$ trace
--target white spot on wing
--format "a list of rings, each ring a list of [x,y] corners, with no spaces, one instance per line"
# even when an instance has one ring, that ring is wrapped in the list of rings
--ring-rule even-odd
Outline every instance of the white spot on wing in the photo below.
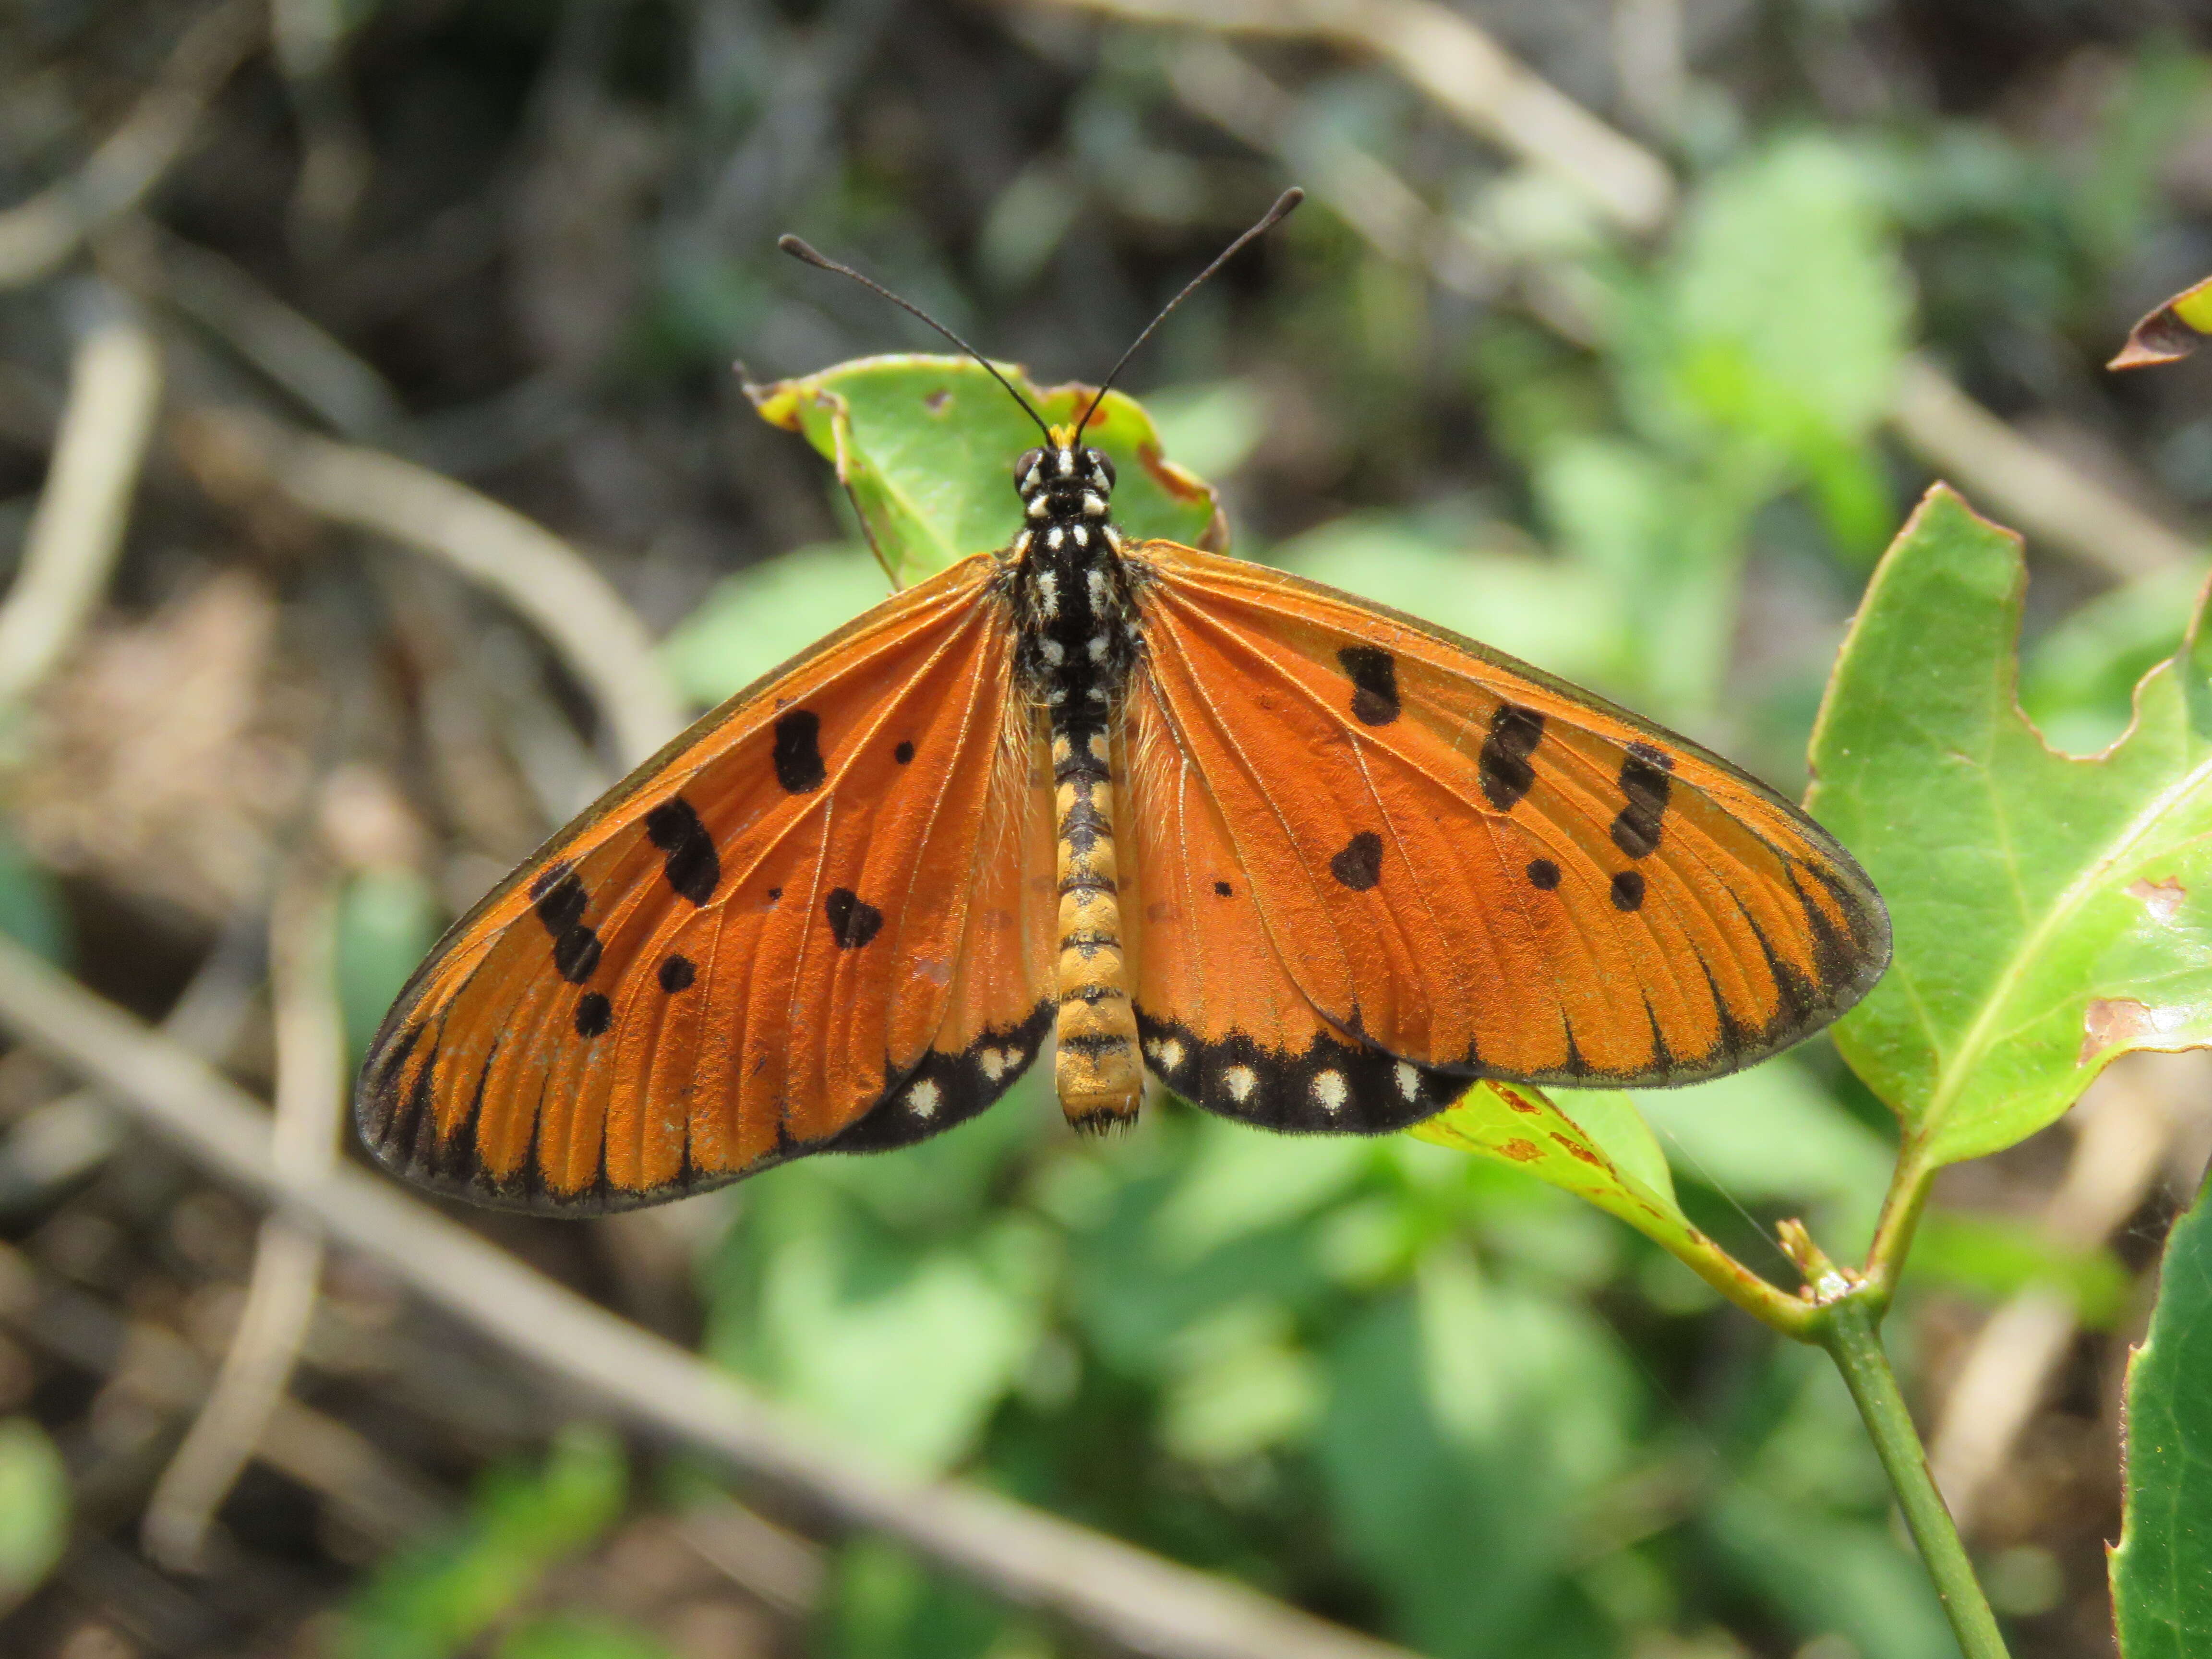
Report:
[[[1170,1037],[1159,1042],[1158,1057],[1164,1070],[1172,1072],[1180,1069],[1185,1058],[1185,1050],[1179,1039]]]
[[[908,1092],[908,1106],[915,1115],[926,1120],[934,1115],[941,1103],[942,1094],[939,1085],[933,1080],[925,1079],[914,1085]]]
[[[1334,1115],[1340,1112],[1348,1100],[1349,1091],[1346,1078],[1341,1072],[1332,1069],[1317,1073],[1311,1080],[1310,1089],[1315,1099],[1325,1112]]]
[[[981,1050],[978,1054],[979,1064],[988,1080],[994,1084],[1000,1081],[1007,1070],[1006,1057],[1001,1050],[993,1048]]]
[[[1224,1085],[1233,1101],[1240,1104],[1245,1103],[1256,1091],[1258,1081],[1255,1073],[1249,1068],[1240,1065],[1229,1067],[1223,1074]]]
[[[1412,1103],[1419,1098],[1419,1075],[1416,1068],[1409,1063],[1401,1061],[1396,1065],[1395,1076],[1398,1089],[1406,1101]]]

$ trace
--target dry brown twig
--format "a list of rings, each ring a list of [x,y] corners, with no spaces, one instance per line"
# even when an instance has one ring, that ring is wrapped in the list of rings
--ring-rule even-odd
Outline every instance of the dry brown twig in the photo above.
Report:
[[[1066,1620],[1135,1653],[1163,1659],[1411,1659],[1403,1649],[1332,1626],[1237,1584],[1173,1563],[1039,1510],[959,1482],[913,1482],[868,1466],[757,1397],[728,1374],[566,1289],[380,1179],[341,1165],[312,1185],[288,1182],[275,1163],[265,1112],[242,1091],[203,1062],[4,938],[0,938],[0,1027],[128,1103],[207,1170],[380,1265],[424,1299],[487,1334],[520,1358],[584,1389],[639,1428],[717,1457],[829,1523],[879,1531],[1011,1601]]]
[[[315,1306],[325,1259],[321,1233],[279,1212],[262,1222],[240,1321],[210,1393],[152,1494],[142,1526],[145,1552],[158,1564],[177,1572],[197,1569],[214,1516],[262,1440],[292,1374]],[[332,871],[307,854],[277,896],[270,922],[276,1073],[270,1161],[280,1179],[312,1188],[334,1168],[345,1103],[346,1050],[336,974],[337,891]]]
[[[0,706],[18,703],[42,682],[74,642],[106,591],[121,549],[130,510],[160,403],[162,377],[160,349],[150,331],[127,308],[102,300],[102,316],[85,332],[73,360],[70,391],[40,499],[27,534],[19,573],[0,611]]]
[[[1679,204],[1669,168],[1658,156],[1575,104],[1512,58],[1473,21],[1429,0],[1030,0],[1034,3],[1083,9],[1125,21],[1236,33],[1319,40],[1377,57],[1477,136],[1572,184],[1619,228],[1638,236],[1661,230]],[[2056,453],[2023,436],[1973,400],[1928,360],[1914,355],[1900,368],[1888,415],[1899,438],[1936,471],[1975,492],[1996,511],[2051,546],[2123,580],[2199,556],[2199,548]],[[1406,222],[1398,191],[1389,190],[1346,215],[1356,229],[1406,242],[1381,221]],[[1566,319],[1540,303],[1537,314],[1555,327]],[[1221,118],[1202,100],[1191,105],[1199,113]],[[1284,155],[1280,138],[1259,147]]]
[[[261,0],[224,0],[197,18],[180,37],[158,76],[113,133],[98,147],[76,173],[0,214],[0,289],[36,282],[57,270],[100,224],[137,206],[185,152],[214,95],[266,37],[265,6]]]
[[[548,640],[598,706],[625,766],[653,755],[685,722],[685,708],[654,653],[652,640],[635,612],[583,555],[533,521],[465,485],[395,455],[301,434],[247,410],[207,407],[192,411],[180,428],[181,441],[205,481],[224,492],[270,490],[291,505],[326,520],[374,532],[436,557],[507,603]]]

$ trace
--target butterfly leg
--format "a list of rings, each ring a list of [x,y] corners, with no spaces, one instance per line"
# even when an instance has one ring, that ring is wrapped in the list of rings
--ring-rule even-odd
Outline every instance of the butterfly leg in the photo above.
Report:
[[[1079,1128],[1099,1129],[1134,1120],[1141,1101],[1142,1077],[1121,930],[1107,738],[1101,726],[1055,720],[1052,749],[1056,798],[1060,946],[1058,983],[1056,1079],[1058,1097],[1067,1119]]]

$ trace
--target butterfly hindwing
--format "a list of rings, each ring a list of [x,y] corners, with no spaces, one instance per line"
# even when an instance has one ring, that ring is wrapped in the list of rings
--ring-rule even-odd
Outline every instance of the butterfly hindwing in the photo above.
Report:
[[[1012,635],[986,555],[899,594],[708,717],[562,833],[455,926],[398,1000],[370,1054],[360,1100],[366,1139],[383,1160],[419,1180],[483,1201],[567,1213],[627,1206],[708,1188],[807,1152],[904,1144],[980,1111],[1028,1066],[1049,1017],[1048,912],[1030,898],[1040,832],[1033,732],[1012,690]]]
[[[1877,896],[1846,854],[1782,799],[1714,755],[1595,698],[1458,636],[1284,574],[1162,543],[1133,548],[1146,651],[1127,701],[1130,776],[1139,825],[1170,812],[1185,827],[1179,845],[1156,833],[1139,855],[1148,874],[1138,1010],[1154,1037],[1175,1030],[1202,1075],[1161,1074],[1202,1104],[1285,1127],[1393,1127],[1449,1098],[1448,1079],[1488,1075],[1563,1085],[1665,1085],[1717,1075],[1790,1044],[1856,1001],[1887,961],[1887,922]],[[1235,975],[1211,967],[1217,937],[1243,939]],[[1254,1052],[1281,1073],[1270,1101]],[[1242,1066],[1234,1100],[1213,1077]]]

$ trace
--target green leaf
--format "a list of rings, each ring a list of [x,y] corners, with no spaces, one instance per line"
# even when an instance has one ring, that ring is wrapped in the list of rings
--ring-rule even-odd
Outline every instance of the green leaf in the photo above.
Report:
[[[19,1416],[0,1419],[0,1612],[15,1607],[40,1584],[61,1558],[68,1541],[71,1492],[66,1470],[54,1445],[31,1419]]]
[[[1410,1130],[1413,1138],[1510,1164],[1575,1194],[1642,1231],[1677,1255],[1699,1255],[1713,1249],[1682,1212],[1675,1200],[1663,1152],[1625,1095],[1607,1091],[1571,1091],[1566,1110],[1529,1085],[1488,1080],[1478,1083],[1449,1109]]]
[[[2050,750],[2016,705],[2014,653],[2026,576],[2018,538],[1975,516],[1959,495],[1940,484],[1929,492],[1879,568],[1837,665],[1813,744],[1814,815],[1855,852],[1889,902],[1896,957],[1883,981],[1833,1032],[1844,1057],[1905,1126],[1908,1153],[1937,1164],[1986,1154],[2017,1142],[2057,1118],[2113,1056],[2134,1048],[2183,1049],[2212,1042],[2212,637],[2197,623],[2180,653],[2140,686],[2134,728],[2103,757],[2075,760]]]
[[[1007,546],[1019,526],[1012,465],[1042,434],[981,365],[963,358],[898,355],[856,360],[807,377],[748,390],[764,419],[803,434],[832,461],[878,559],[897,586],[909,585],[969,555]],[[1158,433],[1142,408],[1121,393],[1109,393],[1084,436],[1115,463],[1115,517],[1125,533],[1213,548],[1225,546],[1226,531],[1212,488],[1165,459]],[[1074,385],[1037,390],[1017,366],[1000,368],[1048,422],[1073,423],[1090,400],[1092,389]]]
[[[2212,1200],[2201,1191],[2195,1206],[2175,1224],[2166,1244],[2158,1297],[2146,1340],[2130,1358],[2126,1392],[2123,1536],[2110,1561],[2116,1624],[2124,1659],[2180,1659],[2212,1649]]]

